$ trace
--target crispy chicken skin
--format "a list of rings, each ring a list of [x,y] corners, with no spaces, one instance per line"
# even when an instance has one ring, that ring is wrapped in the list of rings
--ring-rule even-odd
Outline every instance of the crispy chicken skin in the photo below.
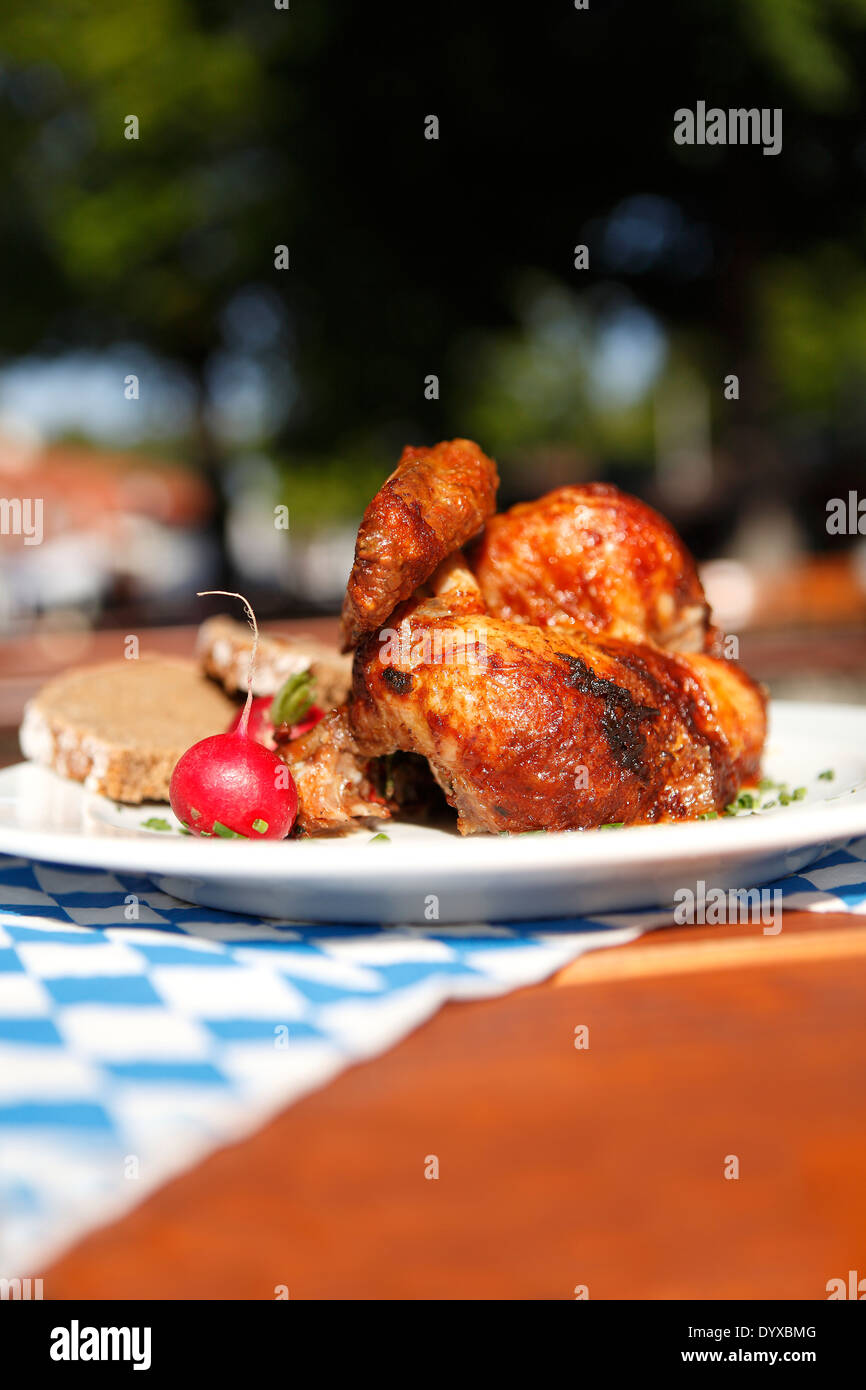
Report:
[[[357,748],[364,758],[402,750],[423,754],[457,813],[460,832],[583,828],[608,823],[685,819],[720,810],[733,799],[742,781],[757,775],[765,731],[764,696],[739,668],[705,655],[673,654],[653,646],[612,639],[593,641],[576,629],[541,628],[478,615],[434,615],[424,603],[401,616],[410,635],[401,652],[375,633],[357,651],[348,720]]]
[[[504,619],[541,626],[577,625],[592,634],[639,639],[648,638],[662,646],[685,651],[713,650],[714,634],[708,626],[708,608],[692,557],[668,522],[643,502],[606,483],[564,487],[492,517],[470,558],[490,614]]]
[[[362,754],[353,731],[350,707],[331,710],[308,734],[281,747],[280,754],[290,767],[299,794],[298,829],[303,834],[319,834],[341,828],[362,818],[389,818],[390,810],[377,793],[369,774],[370,755]],[[485,612],[479,588],[460,551],[448,556],[419,590],[415,602],[404,607],[428,616],[449,617],[458,612],[467,615]],[[391,643],[399,650],[411,652],[411,624],[401,617],[398,626],[381,630],[378,637],[383,653]]]
[[[358,534],[354,562],[347,587],[342,620],[344,651],[353,648],[364,634],[381,626],[399,603],[409,598],[445,558],[472,538],[494,512],[498,477],[496,466],[471,440],[457,439],[431,447],[406,447],[397,468],[367,507]]]
[[[465,558],[460,549],[493,513],[496,467],[471,441],[457,440],[427,449],[409,449],[364,514],[344,608],[344,639],[355,648],[351,697],[307,735],[281,750],[299,786],[299,829],[313,834],[387,812],[369,777],[371,760],[400,751],[424,756],[457,815],[461,833],[577,829],[609,824],[688,819],[722,810],[758,772],[765,733],[765,694],[739,667],[715,657],[715,635],[693,561],[670,525],[644,504],[607,485],[567,487],[494,518]]]
[[[387,818],[390,812],[377,794],[367,774],[368,759],[361,756],[350,726],[347,707],[332,710],[305,735],[279,747],[279,754],[290,768],[298,793],[299,802],[296,829],[301,833],[311,835],[342,829],[354,821],[374,816]]]

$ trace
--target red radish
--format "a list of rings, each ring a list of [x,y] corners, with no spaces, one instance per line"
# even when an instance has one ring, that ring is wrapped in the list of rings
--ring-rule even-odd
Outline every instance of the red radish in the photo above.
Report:
[[[298,801],[295,785],[287,767],[276,754],[239,731],[207,737],[189,749],[176,764],[170,783],[170,802],[175,815],[192,833],[227,837],[242,836],[253,839],[283,839],[289,832],[296,818]]]
[[[250,708],[247,729],[250,738],[266,747],[273,747],[273,725],[268,717],[272,701],[272,696],[253,697]],[[233,732],[237,730],[244,715],[244,709],[239,709],[229,726],[226,732]]]
[[[292,740],[300,737],[314,727],[324,716],[325,710],[313,703],[302,719],[289,727],[289,739]]]
[[[170,784],[170,803],[177,818],[194,834],[227,838],[282,839],[290,832],[297,813],[298,800],[296,787],[286,764],[275,753],[255,740],[248,729],[252,706],[252,677],[258,642],[258,629],[252,608],[242,595],[221,591],[205,591],[237,598],[245,605],[255,637],[248,670],[246,702],[235,729],[203,739],[185,752],[175,765]]]
[[[273,748],[275,727],[270,717],[273,697],[269,696],[253,697],[248,724],[248,732],[250,737],[267,748]],[[324,716],[325,710],[313,703],[299,722],[292,724],[288,727],[287,736],[289,740],[297,739],[316,725]],[[243,710],[238,710],[226,732],[231,732],[237,729],[243,716]]]

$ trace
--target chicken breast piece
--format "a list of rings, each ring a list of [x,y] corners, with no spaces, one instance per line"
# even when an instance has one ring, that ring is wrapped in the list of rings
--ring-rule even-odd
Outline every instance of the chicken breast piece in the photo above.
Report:
[[[520,504],[492,518],[469,558],[490,614],[507,620],[541,626],[578,626],[593,634],[652,641],[674,650],[697,651],[714,648],[716,635],[709,626],[709,611],[693,559],[670,524],[646,504],[606,483],[562,487],[532,502]]]

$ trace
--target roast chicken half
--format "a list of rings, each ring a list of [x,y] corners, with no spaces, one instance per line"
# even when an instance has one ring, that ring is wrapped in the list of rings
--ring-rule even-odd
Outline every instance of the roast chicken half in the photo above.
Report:
[[[378,789],[377,770],[387,755],[411,753],[423,757],[456,814],[461,833],[583,829],[604,825],[695,818],[720,812],[758,772],[765,735],[765,693],[737,664],[724,659],[693,560],[670,525],[646,505],[608,485],[569,486],[495,516],[496,466],[472,441],[459,440],[408,450],[363,515],[343,612],[344,643],[354,653],[352,690],[348,702],[283,751],[299,789],[299,829],[316,834],[397,809]]]

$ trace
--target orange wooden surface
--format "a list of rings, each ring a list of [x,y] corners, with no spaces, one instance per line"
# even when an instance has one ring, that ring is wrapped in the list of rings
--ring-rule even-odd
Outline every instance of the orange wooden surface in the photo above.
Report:
[[[824,1298],[827,1280],[862,1266],[866,1249],[864,957],[813,948],[807,958],[793,961],[775,948],[789,936],[858,931],[851,918],[791,914],[780,938],[760,938],[760,968],[664,969],[664,954],[685,941],[755,939],[748,928],[672,929],[584,959],[595,975],[580,985],[581,963],[550,984],[488,1002],[452,1005],[387,1055],[351,1070],[288,1110],[248,1141],[225,1149],[158,1192],[124,1220],[87,1238],[45,1275],[48,1298],[273,1299],[275,1285],[287,1285],[293,1299],[573,1298],[575,1285],[587,1284],[591,1298]],[[659,956],[659,965],[633,979],[619,978],[614,962],[638,951]],[[575,1050],[574,1029],[589,1026],[589,1049]],[[728,1154],[739,1157],[740,1179],[723,1177]],[[430,1154],[439,1158],[439,1180],[423,1176]]]

